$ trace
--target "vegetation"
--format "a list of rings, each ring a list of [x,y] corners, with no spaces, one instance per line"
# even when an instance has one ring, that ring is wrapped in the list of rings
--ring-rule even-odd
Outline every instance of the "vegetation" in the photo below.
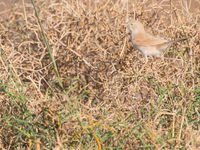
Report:
[[[173,1],[166,1],[112,0],[35,0],[31,2],[17,3],[6,16],[0,18],[0,130],[0,149],[7,149],[107,149],[200,149],[200,66],[200,25],[200,4],[199,0]],[[174,45],[164,52],[161,57],[150,57],[146,64],[143,55],[132,47],[126,22],[132,18],[138,19],[145,24],[146,29],[153,34],[172,40],[184,37],[189,37],[186,41]]]

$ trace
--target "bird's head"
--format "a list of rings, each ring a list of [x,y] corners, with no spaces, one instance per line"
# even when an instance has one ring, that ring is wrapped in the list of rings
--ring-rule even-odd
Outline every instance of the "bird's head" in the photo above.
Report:
[[[128,25],[132,35],[135,35],[139,33],[143,33],[144,31],[144,27],[142,23],[138,21],[134,20],[131,20],[127,22]]]

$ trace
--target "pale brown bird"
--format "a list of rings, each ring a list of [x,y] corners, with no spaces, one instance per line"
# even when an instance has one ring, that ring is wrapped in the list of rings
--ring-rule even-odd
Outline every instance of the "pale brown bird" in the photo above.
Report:
[[[137,49],[141,52],[142,52],[145,58],[146,62],[148,61],[148,57],[146,56],[160,56],[161,52],[174,43],[185,40],[188,38],[184,38],[177,40],[173,41],[169,41],[164,39],[155,37],[151,35],[144,30],[144,27],[142,23],[138,21],[134,20],[130,20],[128,23],[128,24],[130,31],[131,41],[133,45],[133,47]]]

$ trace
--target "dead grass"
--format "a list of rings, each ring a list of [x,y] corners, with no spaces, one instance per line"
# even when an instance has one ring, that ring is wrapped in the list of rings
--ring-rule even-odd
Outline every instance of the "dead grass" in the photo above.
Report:
[[[26,3],[22,5],[16,5],[14,10],[9,13],[8,17],[0,19],[0,116],[0,148],[5,149],[67,149],[195,149],[200,149],[199,119],[200,107],[200,25],[200,3],[196,0],[177,0],[176,2],[168,0],[155,0],[149,1],[129,0],[90,0],[86,1],[80,0],[36,0],[36,8],[50,46],[49,52],[43,36],[31,3]],[[143,55],[133,48],[130,42],[126,22],[131,18],[136,18],[143,22],[149,32],[170,39],[177,39],[186,36],[189,40],[175,45],[165,52],[161,58],[150,57],[149,62],[145,63]],[[55,60],[63,86],[58,81],[58,74],[56,74],[50,54]]]

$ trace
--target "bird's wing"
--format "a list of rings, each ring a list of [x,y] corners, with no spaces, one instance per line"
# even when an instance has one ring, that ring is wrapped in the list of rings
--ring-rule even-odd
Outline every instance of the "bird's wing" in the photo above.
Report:
[[[137,36],[133,37],[134,41],[136,45],[145,46],[155,46],[165,44],[169,41],[166,40],[154,37],[148,34],[138,34]]]

